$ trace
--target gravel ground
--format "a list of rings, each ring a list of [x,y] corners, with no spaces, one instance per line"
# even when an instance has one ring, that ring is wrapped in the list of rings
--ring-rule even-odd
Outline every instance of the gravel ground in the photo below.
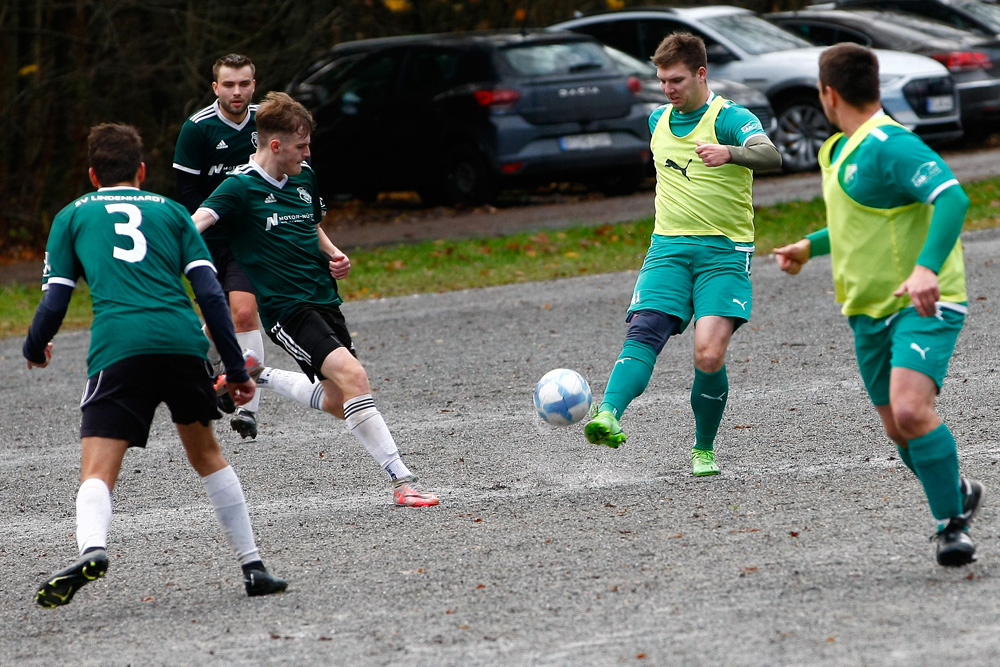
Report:
[[[382,410],[409,465],[443,498],[440,507],[394,509],[383,473],[333,419],[273,395],[265,396],[259,439],[241,442],[222,422],[217,429],[225,454],[242,478],[265,562],[291,583],[287,594],[249,600],[213,515],[162,409],[147,450],[130,452],[115,490],[109,573],[59,610],[38,609],[31,600],[40,579],[75,559],[74,497],[78,482],[78,401],[85,379],[86,331],[60,334],[50,369],[26,371],[17,339],[0,340],[1,399],[9,414],[1,424],[0,499],[9,510],[0,545],[0,664],[7,665],[586,665],[654,664],[727,665],[994,665],[1000,663],[1000,536],[990,497],[973,530],[982,558],[973,566],[945,570],[935,565],[928,537],[934,528],[919,485],[897,459],[865,397],[854,363],[850,333],[832,300],[828,258],[819,258],[795,279],[781,274],[769,257],[754,260],[754,319],[732,341],[728,364],[732,394],[718,443],[721,477],[696,479],[689,475],[691,335],[669,342],[648,390],[624,416],[630,442],[618,451],[588,445],[579,426],[549,428],[532,413],[531,392],[538,377],[555,366],[580,370],[599,396],[620,346],[633,273],[347,304],[344,308]],[[981,232],[966,236],[972,310],[938,406],[960,443],[964,474],[984,481],[988,495],[1000,488],[996,446],[997,388],[996,265],[1000,233]],[[270,364],[292,369],[292,360],[270,347]]]

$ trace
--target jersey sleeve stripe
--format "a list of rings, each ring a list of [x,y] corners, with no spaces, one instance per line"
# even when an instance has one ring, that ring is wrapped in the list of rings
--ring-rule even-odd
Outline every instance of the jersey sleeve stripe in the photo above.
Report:
[[[195,175],[200,175],[201,171],[197,169],[193,169],[179,164],[175,162],[172,165],[174,169]]]
[[[211,269],[215,273],[217,273],[216,267],[214,265],[211,261],[203,259],[199,259],[191,262],[183,268],[183,273],[185,274],[189,273],[193,269],[198,267],[205,266]]]
[[[946,189],[954,185],[959,185],[958,180],[953,178],[946,181],[933,190],[926,200],[926,204],[932,204],[939,195]]]
[[[68,286],[75,289],[76,281],[67,278],[57,277],[50,277],[46,283],[42,286],[42,290],[45,291],[49,285],[55,284],[59,284]]]

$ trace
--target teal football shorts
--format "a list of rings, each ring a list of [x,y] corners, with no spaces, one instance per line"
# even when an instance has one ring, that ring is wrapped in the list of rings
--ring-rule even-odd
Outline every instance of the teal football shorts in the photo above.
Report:
[[[653,310],[672,315],[681,320],[677,333],[682,332],[691,321],[707,315],[733,318],[737,328],[749,320],[752,306],[752,289],[750,277],[751,260],[755,247],[751,244],[736,243],[723,236],[666,236],[654,234],[648,251],[635,285],[629,311]]]
[[[888,317],[877,319],[862,315],[849,316],[849,323],[855,335],[855,347],[859,369],[867,391],[874,405],[879,406],[888,405],[890,401],[890,377],[892,368],[908,368],[922,373],[934,380],[939,389],[943,384],[951,357],[964,322],[967,309],[966,304],[948,303],[939,305],[937,316],[921,317],[912,305]]]

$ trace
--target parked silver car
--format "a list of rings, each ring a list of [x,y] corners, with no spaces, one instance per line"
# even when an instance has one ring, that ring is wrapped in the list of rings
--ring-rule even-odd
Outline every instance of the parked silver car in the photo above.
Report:
[[[782,154],[784,168],[793,172],[816,169],[818,150],[832,130],[822,111],[816,88],[819,54],[824,50],[759,17],[751,11],[731,6],[708,6],[694,8],[660,7],[615,11],[579,17],[550,26],[554,30],[571,30],[591,35],[603,42],[641,59],[648,59],[664,36],[677,31],[687,31],[702,37],[707,45],[710,75],[743,83],[766,94],[777,116],[778,130],[773,138]],[[948,141],[960,137],[959,104],[953,80],[944,65],[924,56],[890,51],[877,51],[880,63],[883,108],[898,122],[920,135],[930,143]]]
[[[668,102],[667,97],[663,92],[656,74],[656,69],[650,60],[643,61],[613,47],[605,45],[605,50],[611,59],[625,74],[636,78],[642,84],[637,96],[643,101],[648,103],[650,113],[656,108]],[[758,90],[737,82],[710,76],[708,81],[710,89],[717,94],[746,108],[756,115],[769,135],[773,135],[776,128],[776,119],[772,108],[766,96]]]

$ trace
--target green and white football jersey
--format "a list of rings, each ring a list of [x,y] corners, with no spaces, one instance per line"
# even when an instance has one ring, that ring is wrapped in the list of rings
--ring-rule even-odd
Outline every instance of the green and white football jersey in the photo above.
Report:
[[[82,277],[90,287],[94,314],[88,362],[88,375],[92,376],[109,365],[129,357],[147,354],[183,354],[206,358],[208,343],[181,278],[189,269],[202,265],[212,266],[208,250],[186,210],[179,204],[163,196],[130,187],[112,187],[82,196],[61,210],[54,219],[47,244],[42,290],[53,284],[73,286]]]
[[[258,105],[250,103],[247,115],[241,123],[235,123],[223,115],[217,99],[213,104],[193,114],[182,126],[175,148],[173,168],[199,177],[199,190],[203,199],[209,196],[223,181],[228,174],[238,167],[246,164],[257,148],[257,136],[255,118]],[[222,239],[225,235],[220,231],[208,229],[205,238]]]
[[[202,205],[216,214],[219,226],[227,232],[231,249],[238,263],[252,283],[257,294],[259,313],[266,329],[287,318],[303,304],[336,305],[341,303],[335,281],[330,275],[327,260],[319,248],[316,226],[322,219],[322,206],[311,167],[304,162],[301,174],[276,181],[251,159],[248,164],[235,170]]]

